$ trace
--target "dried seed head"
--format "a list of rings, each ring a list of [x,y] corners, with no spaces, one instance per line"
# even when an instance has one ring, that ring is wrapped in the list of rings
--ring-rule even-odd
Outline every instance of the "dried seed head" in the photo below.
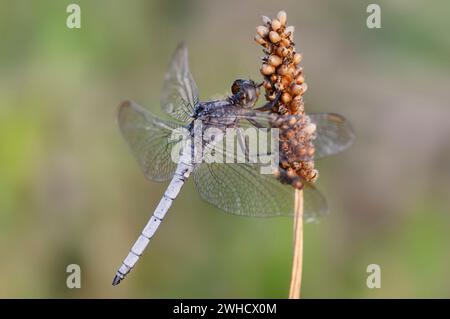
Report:
[[[273,55],[269,56],[268,60],[269,64],[270,64],[275,67],[279,66],[282,62],[282,58],[277,55]]]
[[[282,26],[285,26],[286,24],[287,19],[287,15],[285,11],[283,10],[281,11],[279,11],[277,15],[277,18],[280,22]]]
[[[270,31],[269,36],[270,41],[273,43],[278,43],[281,39],[280,35],[276,32],[274,31]]]
[[[282,26],[281,22],[277,19],[274,19],[273,21],[272,19],[271,26],[274,31],[278,31],[281,27]]]
[[[269,28],[265,26],[258,26],[256,29],[257,34],[259,35],[263,38],[267,37],[269,33]]]
[[[286,12],[280,11],[275,19],[263,18],[264,25],[257,27],[258,43],[263,43],[265,56],[261,72],[264,76],[265,97],[268,101],[272,101],[280,94],[280,98],[274,105],[271,111],[283,116],[272,120],[270,124],[280,128],[280,166],[281,170],[275,173],[281,182],[289,184],[299,189],[303,187],[303,179],[309,182],[315,180],[318,175],[314,167],[314,156],[316,151],[313,144],[316,127],[304,113],[304,104],[302,96],[307,89],[302,68],[299,64],[302,60],[302,55],[296,52],[294,46],[294,27],[286,25],[287,19]]]
[[[275,68],[271,65],[267,64],[263,64],[263,65],[260,70],[263,75],[269,75],[274,73],[275,72]]]

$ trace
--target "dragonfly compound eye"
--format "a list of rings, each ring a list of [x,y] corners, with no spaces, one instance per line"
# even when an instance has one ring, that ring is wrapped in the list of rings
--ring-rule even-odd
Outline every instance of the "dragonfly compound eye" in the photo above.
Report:
[[[236,94],[240,92],[242,88],[243,80],[239,79],[237,80],[235,80],[232,85],[231,90],[233,94]]]

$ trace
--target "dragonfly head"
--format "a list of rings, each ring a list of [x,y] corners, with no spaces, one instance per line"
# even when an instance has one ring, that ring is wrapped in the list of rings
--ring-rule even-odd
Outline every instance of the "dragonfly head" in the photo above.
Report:
[[[231,89],[233,94],[233,100],[239,105],[246,108],[250,108],[254,106],[258,99],[259,95],[259,87],[262,86],[257,84],[251,80],[238,79],[233,82]]]

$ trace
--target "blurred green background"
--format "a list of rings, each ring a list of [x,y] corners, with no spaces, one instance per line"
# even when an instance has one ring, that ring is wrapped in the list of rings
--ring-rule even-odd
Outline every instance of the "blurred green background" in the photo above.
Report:
[[[282,8],[288,12],[288,23],[295,26],[297,49],[303,53],[305,74],[310,89],[305,96],[307,110],[340,112],[352,121],[358,140],[349,151],[318,163],[322,174],[317,185],[328,198],[331,215],[317,224],[306,225],[302,296],[306,298],[450,297],[450,281],[447,273],[450,266],[450,171],[450,89],[449,1],[376,1],[382,8],[382,29],[366,28],[366,7],[372,1],[108,1],[73,1],[81,6],[82,29],[66,28],[66,8],[70,1],[47,1],[0,0],[0,297],[148,297],[250,297],[285,298],[288,294],[292,253],[292,220],[287,218],[255,219],[227,215],[201,200],[191,182],[184,188],[147,251],[131,275],[118,287],[110,286],[113,275],[163,193],[165,185],[146,181],[121,137],[115,119],[117,105],[129,97],[159,114],[159,95],[166,66],[177,43],[185,39],[190,49],[190,64],[203,100],[228,93],[231,82],[239,76],[259,80],[260,47],[252,41],[261,14],[273,16]],[[82,266],[82,289],[66,288],[66,266],[73,263]],[[366,266],[373,263],[381,265],[382,289],[366,288]]]

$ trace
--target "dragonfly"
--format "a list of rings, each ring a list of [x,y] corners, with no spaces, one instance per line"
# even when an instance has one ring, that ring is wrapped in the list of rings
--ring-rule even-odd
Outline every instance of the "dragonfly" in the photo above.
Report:
[[[121,132],[144,174],[149,180],[161,182],[171,180],[154,212],[115,274],[112,284],[117,286],[135,266],[188,178],[192,175],[195,186],[201,197],[211,204],[230,214],[255,217],[292,216],[294,211],[294,190],[291,186],[283,184],[272,174],[261,174],[261,163],[245,162],[221,163],[202,161],[219,142],[203,137],[199,140],[203,148],[194,155],[200,157],[200,161],[193,161],[194,146],[180,147],[178,161],[173,161],[173,148],[181,145],[188,145],[185,141],[196,134],[195,121],[202,121],[202,133],[208,128],[214,128],[223,132],[229,128],[243,129],[252,126],[270,128],[276,115],[258,110],[267,109],[267,104],[260,108],[255,107],[261,85],[251,80],[238,79],[233,83],[230,96],[220,100],[200,102],[198,88],[189,69],[187,47],[183,42],[175,50],[165,77],[160,102],[162,108],[172,120],[161,119],[134,101],[125,101],[119,106],[118,121]],[[333,113],[310,113],[309,118],[316,126],[314,145],[316,159],[341,152],[352,144],[355,136],[350,124],[343,116]],[[325,197],[310,183],[303,181],[304,197],[304,218],[309,221],[325,215],[328,209]],[[175,132],[181,129],[188,134],[181,138],[173,138]],[[244,142],[238,144],[246,151],[245,156],[249,155]]]

